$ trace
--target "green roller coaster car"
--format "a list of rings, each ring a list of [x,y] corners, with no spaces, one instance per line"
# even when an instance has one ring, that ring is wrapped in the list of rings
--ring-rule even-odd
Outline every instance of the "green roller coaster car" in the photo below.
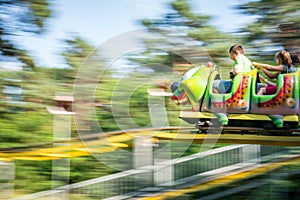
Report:
[[[256,68],[249,72],[236,75],[233,79],[232,89],[229,93],[219,94],[213,92],[213,82],[220,77],[218,71],[214,68],[204,65],[194,68],[188,71],[179,82],[172,84],[172,88],[173,96],[170,98],[178,104],[191,104],[193,112],[181,112],[180,118],[190,123],[200,123],[207,127],[207,122],[213,119],[218,119],[218,123],[223,126],[238,126],[264,128],[280,128],[291,129],[298,127],[299,115],[299,70],[293,73],[279,75],[277,85],[277,90],[275,94],[269,95],[257,95],[257,85],[260,81],[258,77],[258,72]]]

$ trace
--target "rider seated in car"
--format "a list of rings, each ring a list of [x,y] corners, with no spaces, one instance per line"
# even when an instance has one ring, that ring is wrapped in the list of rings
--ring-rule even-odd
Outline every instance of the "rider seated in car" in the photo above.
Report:
[[[234,44],[236,45],[231,46],[229,50],[229,53],[231,58],[234,62],[234,65],[230,74],[230,78],[233,79],[234,76],[240,73],[243,73],[251,71],[252,67],[252,64],[250,60],[244,55],[244,51],[242,46],[238,44]],[[228,93],[231,91],[232,85],[232,81],[224,80],[214,80],[213,87],[213,92],[216,93],[222,93],[220,94]]]
[[[296,69],[294,66],[289,52],[282,50],[278,52],[277,52],[275,56],[278,65],[272,65],[254,62],[253,61],[253,65],[257,68],[262,70],[267,77],[271,79],[277,79],[279,75],[280,74],[291,73],[296,71]],[[277,84],[270,81],[267,81],[267,79],[260,76],[260,79],[267,83],[266,84],[261,86],[256,94],[261,95],[267,94],[268,95],[275,94],[277,90]]]

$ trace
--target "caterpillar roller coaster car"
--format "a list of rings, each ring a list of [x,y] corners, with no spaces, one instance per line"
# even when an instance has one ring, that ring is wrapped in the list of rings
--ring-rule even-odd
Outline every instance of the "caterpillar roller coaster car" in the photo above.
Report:
[[[263,130],[290,130],[298,128],[299,116],[299,70],[293,73],[279,75],[277,85],[277,90],[275,94],[269,95],[257,95],[257,85],[260,81],[258,75],[258,70],[254,69],[247,73],[243,73],[236,75],[233,79],[232,89],[229,93],[219,94],[213,92],[213,81],[221,78],[215,66],[213,67],[203,65],[198,67],[193,68],[186,72],[179,82],[172,82],[171,87],[172,94],[171,99],[179,105],[184,105],[189,104],[193,107],[191,112],[183,111],[180,114],[180,118],[191,124],[195,124],[200,130],[216,124],[223,127],[230,127],[259,128]]]

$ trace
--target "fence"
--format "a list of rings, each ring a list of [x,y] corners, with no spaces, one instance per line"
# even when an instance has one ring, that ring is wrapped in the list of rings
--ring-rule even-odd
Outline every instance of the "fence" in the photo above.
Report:
[[[124,199],[147,192],[156,191],[166,188],[171,188],[195,180],[200,176],[204,177],[219,173],[224,173],[224,169],[241,168],[250,165],[256,164],[260,162],[261,155],[269,155],[283,150],[283,147],[278,147],[255,145],[231,145],[229,146],[222,147],[171,160],[160,162],[130,170],[121,172],[114,174],[65,186],[59,187],[55,189],[36,193],[17,198],[15,200],[36,199],[43,199],[47,198],[56,199],[75,199],[76,197],[80,199]]]

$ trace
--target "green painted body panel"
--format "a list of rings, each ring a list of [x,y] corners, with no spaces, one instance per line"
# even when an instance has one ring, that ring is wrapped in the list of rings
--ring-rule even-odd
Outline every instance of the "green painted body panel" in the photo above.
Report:
[[[203,65],[199,67],[199,69],[190,77],[185,77],[185,79],[180,82],[178,89],[185,92],[188,97],[188,98],[194,109],[198,109],[200,100],[203,96],[205,92],[208,82],[209,77],[211,73],[211,69],[206,66]]]

